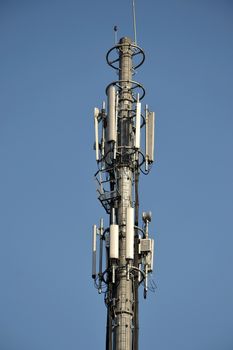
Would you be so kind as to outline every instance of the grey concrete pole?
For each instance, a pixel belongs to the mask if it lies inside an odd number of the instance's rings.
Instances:
[[[120,152],[120,157],[121,161],[117,170],[118,186],[120,197],[118,201],[117,215],[117,219],[120,230],[119,255],[119,267],[117,276],[116,297],[116,314],[117,322],[114,332],[114,350],[132,350],[132,332],[133,304],[132,281],[131,277],[127,280],[126,259],[126,209],[133,206],[132,192],[133,178],[131,167],[132,160],[128,146],[132,147],[133,143],[132,134],[132,97],[130,80],[132,80],[132,49],[127,45],[122,45],[119,54],[120,58],[119,66],[120,68],[119,73],[120,87],[119,100],[118,135],[118,144]],[[131,44],[131,39],[125,37],[120,40],[120,44]]]

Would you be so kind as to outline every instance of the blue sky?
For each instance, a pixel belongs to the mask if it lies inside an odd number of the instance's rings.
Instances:
[[[93,175],[96,169],[93,141],[93,107],[101,105],[107,84],[116,78],[115,72],[106,65],[105,54],[114,43],[113,26],[118,24],[120,36],[132,36],[131,1],[91,1],[55,0],[27,1],[1,0],[0,5],[0,30],[1,36],[0,59],[0,269],[0,350],[66,350],[104,348],[106,310],[102,298],[93,287],[91,277],[91,227],[102,216],[107,219],[96,197]],[[147,1],[137,0],[138,43],[146,51],[146,61],[135,77],[146,89],[145,101],[156,114],[156,160],[151,175],[140,179],[140,210],[153,210],[151,230],[156,242],[154,279],[158,288],[145,302],[141,297],[140,312],[141,331],[140,338],[141,349],[178,350],[232,350],[233,346],[233,166],[232,162],[233,140],[233,5],[231,0],[165,0]]]

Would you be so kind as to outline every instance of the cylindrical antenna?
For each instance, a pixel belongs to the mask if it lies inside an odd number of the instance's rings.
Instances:
[[[135,0],[132,0],[132,4],[133,16],[133,21],[134,37],[134,42],[137,46],[137,39],[136,24],[136,15],[135,4]]]
[[[110,218],[110,224],[116,224],[116,221],[115,208],[113,208],[115,207],[111,208],[111,212],[110,215],[111,213]]]

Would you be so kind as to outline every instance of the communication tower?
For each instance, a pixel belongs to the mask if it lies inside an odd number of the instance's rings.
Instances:
[[[144,51],[137,45],[135,11],[134,12],[134,42],[128,37],[123,37],[117,42],[117,30],[115,26],[115,45],[107,52],[106,59],[108,65],[117,71],[118,79],[110,83],[106,88],[107,104],[103,103],[101,108],[94,108],[95,142],[94,146],[98,170],[95,175],[98,198],[108,216],[107,225],[101,218],[99,225],[93,225],[92,258],[92,277],[99,293],[104,293],[104,298],[107,309],[106,340],[106,350],[138,350],[138,338],[139,328],[138,309],[139,305],[138,294],[139,285],[143,285],[145,299],[148,289],[148,275],[153,271],[154,240],[149,235],[149,225],[152,217],[151,212],[143,212],[141,227],[139,221],[139,198],[138,189],[140,173],[149,174],[154,158],[154,133],[155,115],[146,104],[143,112],[141,101],[145,94],[145,89],[141,84],[133,79],[135,72],[143,63],[145,59]],[[145,142],[142,147],[142,138]]]

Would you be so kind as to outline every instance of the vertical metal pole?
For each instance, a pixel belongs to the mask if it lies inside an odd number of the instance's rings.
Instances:
[[[138,290],[139,286],[138,277],[138,273],[135,274],[134,283],[134,318],[133,322],[134,326],[133,345],[133,350],[138,350],[139,342],[139,307]],[[135,226],[139,227],[139,195],[138,191],[139,175],[139,171],[136,171],[135,176]],[[138,251],[138,247],[139,239],[138,231],[136,228],[135,237],[135,241],[134,262],[134,266],[138,267],[139,263]]]
[[[132,329],[133,307],[133,294],[132,277],[127,280],[126,257],[126,212],[128,207],[132,207],[132,184],[133,174],[130,166],[131,156],[127,147],[132,145],[132,141],[130,137],[132,130],[132,118],[130,118],[132,113],[132,96],[130,79],[132,79],[132,51],[130,47],[131,39],[125,37],[120,40],[120,44],[123,44],[119,53],[120,65],[119,75],[120,85],[119,102],[120,106],[119,110],[118,127],[119,134],[118,139],[118,145],[120,146],[121,154],[120,153],[121,161],[117,170],[118,186],[120,197],[118,202],[117,219],[120,231],[119,254],[119,267],[117,275],[116,300],[116,326],[114,330],[114,349],[119,350],[132,350]]]
[[[135,5],[135,1],[133,0],[132,1],[133,16],[133,20],[134,36],[134,42],[137,46],[137,38],[136,23],[136,14]]]

